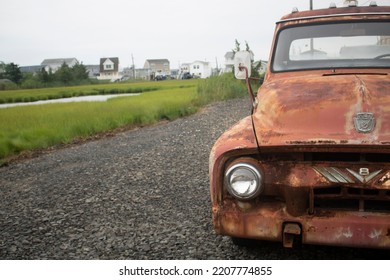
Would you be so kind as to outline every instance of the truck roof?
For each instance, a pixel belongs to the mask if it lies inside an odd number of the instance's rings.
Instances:
[[[365,15],[363,14],[372,15],[390,15],[390,6],[367,6],[363,7],[352,7],[332,8],[332,7],[325,9],[312,10],[306,11],[294,11],[291,13],[282,17],[278,23],[281,22],[293,21],[303,19],[318,18],[344,16],[350,16],[355,14],[358,15]]]

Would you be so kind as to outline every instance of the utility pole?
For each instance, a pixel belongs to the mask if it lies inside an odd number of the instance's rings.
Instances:
[[[311,38],[310,41],[310,50],[313,51],[314,49],[314,45],[313,38]],[[313,10],[313,0],[310,0],[310,10]]]
[[[133,54],[131,54],[132,60],[133,75],[134,80],[136,78],[135,74],[136,76],[135,71],[134,59]]]

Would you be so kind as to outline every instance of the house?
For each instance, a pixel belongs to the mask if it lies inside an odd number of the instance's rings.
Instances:
[[[180,79],[187,73],[189,73],[192,77],[201,78],[207,78],[211,76],[213,72],[213,70],[209,62],[201,61],[195,61],[191,63],[182,63],[180,66],[179,74],[178,78]]]
[[[182,63],[180,66],[179,73],[177,77],[178,79],[182,79],[183,75],[186,73],[190,73],[191,63]]]
[[[234,55],[235,55],[233,51],[230,51],[226,53],[224,57],[225,59],[225,67],[223,71],[221,71],[225,73],[228,72],[233,72],[234,68]]]
[[[34,74],[41,71],[44,67],[41,65],[34,65],[32,66],[21,66],[20,69],[21,73],[32,73]]]
[[[88,73],[89,78],[97,78],[99,76],[100,72],[100,65],[85,65],[85,67]]]
[[[149,69],[151,74],[150,79],[154,79],[157,76],[169,76],[170,74],[170,63],[168,59],[149,59],[147,60],[146,60],[144,65],[144,69]]]
[[[138,69],[133,69],[132,67],[128,67],[123,69],[123,78],[127,80],[128,79],[136,79],[149,80],[151,75],[151,70],[149,69],[142,69],[144,68]]]
[[[258,71],[260,75],[265,74],[266,71],[268,66],[268,62],[266,61],[257,61],[253,63],[254,67],[257,68],[259,63],[261,63],[261,65],[258,69]]]
[[[203,78],[207,78],[211,76],[212,72],[211,66],[210,66],[209,62],[201,61],[196,61],[190,64],[190,74],[194,77]]]
[[[390,36],[380,36],[377,44],[380,45],[390,45]]]
[[[79,63],[77,59],[75,58],[57,58],[55,59],[45,59],[41,64],[42,68],[43,68],[48,72],[51,70],[52,73],[55,73],[64,63],[68,65],[70,67],[72,67],[78,63]]]
[[[234,59],[235,53],[232,51],[230,51],[225,54],[225,67],[222,72],[222,73],[233,72],[234,70]],[[254,53],[250,50],[251,58],[252,63],[254,60]]]
[[[112,57],[110,58],[101,58],[100,61],[100,67],[99,74],[100,74],[97,78],[100,80],[108,80],[113,81],[120,80],[122,77],[119,72],[119,58],[117,57]]]
[[[182,63],[180,66],[180,73],[183,73],[190,72],[191,63]]]

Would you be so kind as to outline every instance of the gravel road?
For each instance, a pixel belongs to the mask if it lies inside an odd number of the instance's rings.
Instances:
[[[389,257],[388,251],[309,246],[291,250],[283,249],[280,243],[259,242],[247,247],[234,246],[229,238],[215,235],[211,222],[208,173],[208,156],[214,142],[223,131],[248,113],[248,101],[243,98],[214,104],[196,115],[159,125],[119,133],[114,136],[58,150],[0,168],[0,259],[380,259]]]

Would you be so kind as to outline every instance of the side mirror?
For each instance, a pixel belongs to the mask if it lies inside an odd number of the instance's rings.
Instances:
[[[247,51],[240,51],[235,53],[234,60],[234,69],[235,77],[238,79],[246,79],[246,78],[251,76],[251,53]]]

